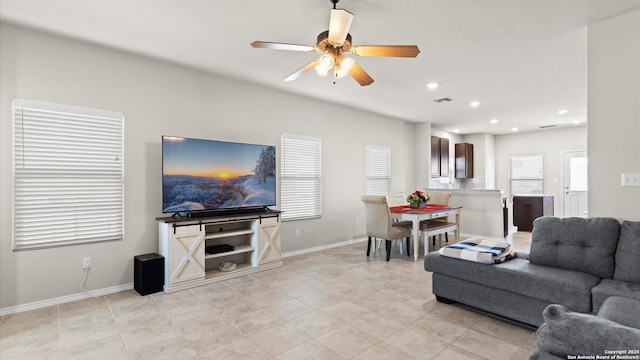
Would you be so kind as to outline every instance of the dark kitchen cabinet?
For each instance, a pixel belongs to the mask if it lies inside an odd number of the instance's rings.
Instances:
[[[459,143],[455,145],[455,178],[474,178],[473,167],[473,144],[467,143]]]
[[[431,136],[431,177],[445,177],[449,176],[449,139]]]
[[[513,200],[513,225],[518,227],[518,231],[532,231],[533,227],[533,221],[537,218],[543,216],[554,216],[554,195],[514,195]]]

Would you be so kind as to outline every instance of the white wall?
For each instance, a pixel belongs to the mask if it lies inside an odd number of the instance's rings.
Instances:
[[[589,159],[588,180],[591,191],[588,199],[590,216],[607,216],[628,220],[640,220],[640,187],[621,187],[621,173],[631,172],[640,173],[640,11],[637,11],[605,20],[588,26],[588,151]]]
[[[281,132],[321,137],[323,141],[323,219],[284,223],[282,232],[283,250],[287,252],[343,241],[364,236],[364,210],[359,198],[364,191],[364,144],[386,145],[392,148],[392,192],[405,192],[414,187],[415,125],[399,120],[334,105],[329,117],[325,103],[143,57],[9,25],[3,23],[0,28],[0,200],[0,309],[73,294],[82,274],[82,257],[90,256],[94,260],[86,289],[102,289],[131,283],[133,279],[133,256],[157,251],[157,224],[154,219],[161,215],[161,134],[275,145],[279,146]],[[15,97],[125,112],[125,237],[123,241],[32,251],[12,252],[11,245],[12,151],[11,100]],[[296,227],[300,229],[301,237],[294,237]]]
[[[414,181],[414,186],[408,189],[405,193],[408,194],[416,190],[421,190],[429,187],[431,168],[431,146],[430,139],[433,134],[432,133],[431,123],[421,123],[415,125],[415,160]]]
[[[488,180],[495,182],[495,167],[493,167],[488,163],[489,159],[495,157],[495,136],[490,134],[482,133],[478,134],[470,134],[464,136],[464,142],[469,143],[474,145],[474,153],[473,157],[474,175],[473,179],[461,179],[461,188],[472,189],[484,189],[488,188]]]
[[[508,176],[509,156],[518,155],[544,155],[544,181],[543,190],[545,194],[554,195],[554,214],[562,217],[562,185],[563,163],[562,152],[569,150],[587,150],[587,130],[586,126],[571,127],[495,136],[496,166],[496,185],[498,189],[505,189],[505,195],[509,190]],[[589,184],[590,191],[596,189]]]

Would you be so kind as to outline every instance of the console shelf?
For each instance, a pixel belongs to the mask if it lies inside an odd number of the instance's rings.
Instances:
[[[213,254],[206,254],[204,258],[206,259],[204,260],[223,257],[232,255],[245,253],[254,251],[256,249],[252,246],[248,245],[239,245],[234,247],[236,248],[232,251]]]
[[[215,239],[231,237],[245,235],[250,235],[254,233],[254,230],[250,229],[244,229],[240,230],[226,230],[220,231],[213,233],[208,233],[205,235],[205,239],[207,240],[211,239]]]
[[[253,271],[247,272],[244,270],[251,270],[253,267],[249,264],[246,263],[242,264],[238,264],[234,270],[225,272],[217,269],[207,271],[205,275],[205,279],[210,279],[218,277],[222,277],[224,276],[229,278],[234,277],[252,272]]]
[[[159,222],[159,251],[165,260],[165,276],[164,291],[168,293],[182,290],[281,266],[281,262],[280,211],[265,211],[265,213],[227,216],[216,216],[195,219],[185,218],[156,218]],[[211,254],[206,253],[206,246],[226,244],[234,246],[234,251]],[[237,264],[235,270],[224,272],[218,269],[219,263],[231,261]]]

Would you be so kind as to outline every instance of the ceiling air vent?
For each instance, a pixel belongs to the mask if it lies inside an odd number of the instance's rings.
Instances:
[[[538,127],[541,129],[552,128],[558,126],[556,125],[546,125]]]
[[[448,97],[443,97],[445,98],[435,99],[434,102],[438,103],[449,102],[453,101],[453,99]]]

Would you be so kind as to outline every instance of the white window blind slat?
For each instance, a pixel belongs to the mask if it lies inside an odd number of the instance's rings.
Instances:
[[[123,239],[124,233],[124,179],[123,148],[124,115],[118,112],[20,99],[13,100],[14,133],[13,242],[14,250],[21,250]]]
[[[316,218],[321,216],[321,139],[287,134],[283,134],[281,138],[281,207],[283,220],[295,220],[309,218]]]
[[[365,181],[365,193],[369,195],[388,195],[390,186],[391,164],[391,147],[382,146],[366,145],[365,148],[366,168]]]

